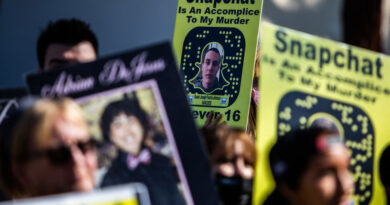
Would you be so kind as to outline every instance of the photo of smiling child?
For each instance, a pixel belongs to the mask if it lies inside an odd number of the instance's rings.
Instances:
[[[173,137],[169,127],[169,123],[166,119],[164,108],[159,95],[159,90],[154,80],[145,82],[99,94],[86,98],[80,100],[83,108],[90,118],[89,121],[93,135],[98,136],[102,139],[103,143],[99,150],[100,180],[100,187],[106,187],[119,184],[141,182],[147,187],[152,204],[185,204],[185,199],[183,192],[187,191],[183,169],[178,158]]]

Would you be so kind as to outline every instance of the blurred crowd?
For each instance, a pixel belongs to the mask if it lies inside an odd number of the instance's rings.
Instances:
[[[166,181],[175,181],[176,177],[171,167],[150,163],[146,167],[142,163],[156,157],[163,161],[169,160],[163,156],[157,156],[149,146],[145,138],[148,128],[144,113],[136,100],[130,99],[114,102],[106,108],[102,116],[102,131],[104,138],[120,148],[111,166],[115,169],[130,169],[126,176],[117,176],[109,168],[102,180],[97,184],[95,175],[98,169],[97,151],[99,144],[91,135],[79,104],[68,98],[44,99],[28,97],[24,99],[16,106],[9,110],[0,125],[0,185],[4,200],[41,196],[76,191],[90,191],[98,187],[103,187],[115,184],[136,181],[145,173],[160,172],[165,174],[143,182],[154,188],[150,191],[153,204],[185,204],[178,187],[166,188]],[[269,163],[276,186],[274,190],[263,204],[353,204],[354,181],[349,168],[349,154],[339,133],[326,127],[317,126],[293,131],[276,141],[269,154]],[[222,204],[228,205],[233,204],[243,205],[252,203],[253,181],[258,154],[256,150],[256,110],[259,100],[258,81],[260,52],[256,58],[256,65],[251,100],[248,130],[228,126],[222,121],[222,114],[215,116],[212,111],[201,130],[202,140],[207,151],[215,184]],[[98,42],[94,34],[86,23],[76,19],[64,19],[49,23],[38,39],[37,49],[39,66],[37,73],[73,64],[95,61],[98,55]],[[380,176],[388,194],[390,193],[389,161],[390,149],[386,149],[380,162]],[[153,198],[166,199],[165,202],[153,201]]]

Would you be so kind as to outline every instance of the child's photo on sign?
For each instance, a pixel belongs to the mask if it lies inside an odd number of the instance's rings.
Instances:
[[[183,192],[189,191],[177,151],[175,147],[175,143],[160,94],[158,86],[154,80],[150,80],[144,82],[96,94],[78,99],[84,110],[91,128],[91,133],[97,138],[103,141],[98,151],[99,155],[100,178],[99,183],[100,187],[106,187],[119,184],[139,182],[145,184],[149,192],[152,204],[185,204],[185,198]]]

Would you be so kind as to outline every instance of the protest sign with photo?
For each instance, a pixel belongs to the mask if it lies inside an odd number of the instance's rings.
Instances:
[[[382,204],[386,195],[379,176],[378,161],[384,149],[390,142],[388,135],[389,127],[386,119],[390,112],[387,108],[390,103],[390,70],[386,69],[390,64],[390,58],[384,55],[366,50],[281,27],[265,23],[262,27],[262,49],[260,89],[261,95],[258,123],[258,137],[257,147],[259,151],[255,182],[254,197],[256,204],[262,204],[275,187],[268,160],[269,151],[278,139],[295,129],[301,129],[314,126],[319,123],[327,123],[337,129],[349,151],[351,171],[353,175],[355,184],[354,197],[355,204]]]
[[[11,138],[7,137],[10,132],[10,125],[15,117],[15,113],[19,108],[23,97],[27,94],[27,90],[23,87],[18,87],[16,88],[4,88],[0,89],[0,131],[1,135],[0,140],[0,161],[2,161],[2,167],[10,167],[10,162],[8,158],[10,154],[10,147],[9,142],[10,144]],[[0,200],[8,200],[9,198],[5,196],[4,191],[0,190]],[[8,179],[2,179],[3,184],[13,183],[11,179],[7,178]]]
[[[20,99],[24,97],[27,93],[27,90],[23,87],[19,87],[15,88],[4,88],[0,89],[0,124],[7,116],[9,111],[15,108],[19,107],[19,103]]]
[[[216,192],[213,186],[209,165],[196,127],[193,121],[170,47],[168,43],[149,47],[102,59],[95,62],[28,76],[27,82],[32,94],[37,94],[45,97],[68,96],[73,98],[80,104],[84,111],[93,137],[101,142],[98,148],[98,157],[100,166],[98,184],[102,187],[132,182],[139,182],[145,184],[149,192],[152,204],[216,204],[218,200]]]
[[[226,1],[193,1],[179,0],[176,19],[174,38],[174,48],[178,61],[189,103],[191,104],[193,117],[199,125],[203,124],[207,117],[209,111],[215,111],[215,114],[223,114],[223,120],[229,125],[246,128],[248,116],[250,97],[256,52],[259,26],[262,4],[262,0],[238,1],[234,1],[226,3]]]

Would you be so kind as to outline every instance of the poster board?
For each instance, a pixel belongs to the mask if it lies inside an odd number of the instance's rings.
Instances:
[[[0,91],[0,124],[7,116],[8,112],[9,112],[13,109],[19,107],[19,102],[23,97],[27,95],[27,91],[26,88],[22,87],[16,87],[14,88],[1,88]]]
[[[210,167],[197,128],[193,122],[169,43],[163,43],[158,45],[148,47],[101,59],[92,63],[83,64],[39,74],[32,74],[27,77],[27,83],[31,93],[46,97],[67,96],[74,98],[83,108],[94,137],[104,141],[99,154],[103,169],[102,179],[98,181],[102,187],[120,183],[137,181],[144,183],[149,191],[152,204],[180,204],[185,202],[189,204],[218,204],[218,197],[212,181]],[[114,121],[123,114],[126,120],[133,119],[133,124],[139,124],[141,136],[133,131],[121,138],[126,140],[115,143],[115,134],[108,132],[106,128],[112,126]],[[140,148],[137,156],[144,156],[147,163],[135,163],[131,154],[132,144],[137,144]],[[117,110],[121,108],[120,112],[110,117],[111,110]],[[112,148],[117,151],[117,155],[111,153]],[[127,111],[130,106],[133,111]],[[120,173],[115,172],[122,169]]]
[[[150,205],[150,202],[148,192],[145,186],[142,184],[133,183],[135,184],[130,184],[111,187],[106,189],[96,190],[92,192],[84,193],[69,193],[63,194],[44,197],[40,197],[27,199],[23,199],[10,201],[0,203],[2,205],[50,205],[54,204],[59,205]]]
[[[390,70],[386,68],[390,65],[390,57],[363,49],[270,24],[264,23],[262,27],[262,49],[260,89],[261,96],[258,120],[258,136],[257,147],[259,152],[256,170],[254,193],[254,204],[262,204],[275,186],[269,165],[268,154],[278,137],[282,136],[296,128],[305,128],[319,118],[326,118],[332,120],[340,131],[346,146],[349,150],[351,159],[350,163],[355,182],[355,204],[383,204],[385,200],[385,193],[379,178],[378,161],[384,149],[390,143],[388,123],[386,117],[390,114],[387,108],[390,102]]]
[[[176,19],[173,45],[189,102],[192,107],[192,114],[198,125],[203,125],[210,111],[215,111],[215,115],[221,113],[223,116],[222,120],[231,126],[240,127],[246,129],[247,124],[255,60],[258,36],[259,25],[263,0],[227,1],[179,0]],[[213,47],[215,56],[213,60],[217,63],[212,67],[206,66],[209,52]]]
[[[2,162],[2,167],[10,167],[9,157],[10,153],[10,138],[4,136],[8,136],[10,130],[9,126],[12,121],[14,117],[14,112],[18,110],[21,104],[25,103],[27,99],[21,100],[26,96],[27,92],[26,88],[22,87],[17,87],[15,88],[1,88],[0,91],[0,150],[0,159]],[[0,201],[8,200],[9,198],[5,196],[5,194],[0,190]],[[2,179],[4,183],[10,183],[9,179]]]

